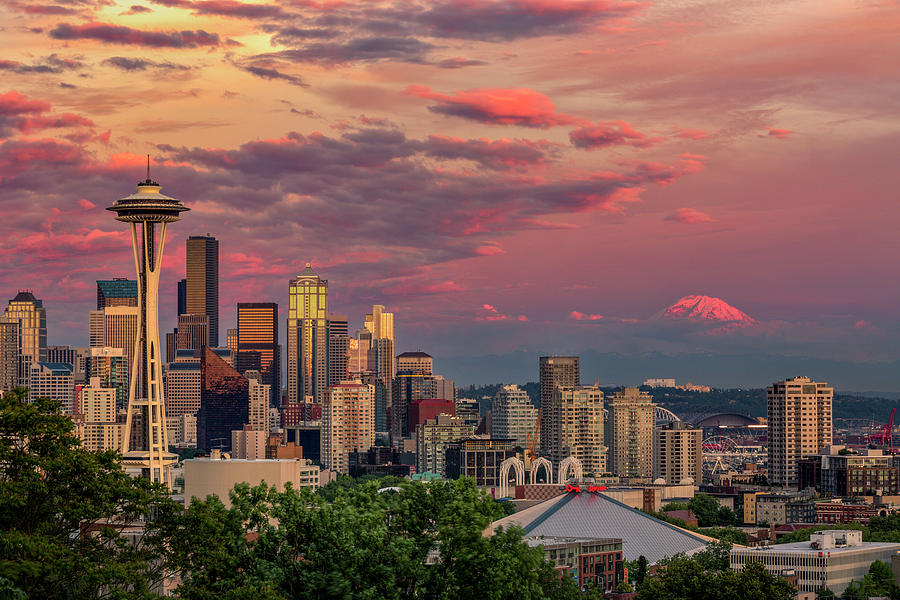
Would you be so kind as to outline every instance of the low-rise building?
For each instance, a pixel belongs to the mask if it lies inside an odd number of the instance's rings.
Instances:
[[[815,523],[815,504],[808,494],[774,494],[760,494],[756,498],[757,523],[767,523],[771,525],[779,525],[789,523]]]
[[[544,550],[546,560],[551,563],[561,575],[573,577],[581,589],[590,584],[603,592],[611,591],[624,579],[622,539],[595,539],[571,537],[528,536],[523,539],[530,546],[541,546]]]
[[[835,500],[815,503],[816,515],[816,523],[859,523],[864,525],[868,524],[870,518],[874,516],[886,516],[891,511],[886,507],[880,507],[864,502],[846,502],[835,498]]]
[[[493,439],[469,438],[449,446],[446,451],[446,478],[455,479],[462,477],[470,477],[475,479],[477,487],[500,487],[500,467],[503,461],[516,455],[517,439]]]
[[[229,492],[237,483],[248,483],[252,487],[264,482],[270,486],[276,486],[278,490],[283,491],[286,483],[290,482],[294,488],[307,487],[314,491],[319,488],[319,467],[304,459],[259,459],[255,460],[216,458],[196,458],[184,460],[185,504],[188,508],[193,498],[204,499],[209,495],[217,495],[226,507],[230,506]]]
[[[799,488],[815,488],[820,494],[841,497],[872,495],[892,496],[900,493],[900,469],[894,464],[892,456],[883,454],[881,449],[860,449],[857,454],[851,453],[843,446],[831,445],[821,450],[819,454],[808,457],[799,461],[798,466]]]
[[[445,415],[439,415],[433,419],[430,419],[416,428],[416,438],[417,472],[423,472],[428,471],[446,476],[445,465],[447,448],[463,439],[474,435],[474,429],[471,425],[467,425],[462,418]]]
[[[826,587],[838,596],[842,595],[851,580],[862,581],[874,561],[879,560],[889,563],[894,555],[900,550],[900,544],[863,542],[861,531],[828,530],[814,533],[808,542],[801,542],[748,548],[735,546],[730,553],[731,570],[740,571],[751,562],[761,563],[769,573],[781,576],[792,570],[797,577],[797,588],[799,592],[815,592]]]

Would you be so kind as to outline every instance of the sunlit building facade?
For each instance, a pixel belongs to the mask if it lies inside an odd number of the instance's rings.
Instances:
[[[293,280],[289,283],[289,311],[287,323],[287,396],[289,402],[302,402],[308,399],[322,403],[327,392],[328,370],[328,334],[327,329],[328,307],[328,281],[320,278],[308,262],[306,268]]]

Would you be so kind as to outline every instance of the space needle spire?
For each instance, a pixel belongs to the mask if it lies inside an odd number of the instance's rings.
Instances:
[[[138,473],[153,482],[163,483],[171,490],[172,484],[171,467],[178,457],[168,452],[165,399],[163,389],[161,354],[158,319],[158,288],[167,224],[180,219],[180,213],[188,210],[181,201],[161,194],[161,185],[150,179],[149,154],[146,180],[138,183],[136,192],[117,201],[108,210],[118,213],[116,219],[130,225],[133,251],[138,281],[139,322],[130,380],[126,425],[122,437],[121,450],[126,471]]]

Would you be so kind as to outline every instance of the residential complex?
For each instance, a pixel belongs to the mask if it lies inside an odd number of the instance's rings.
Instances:
[[[599,476],[607,471],[607,448],[604,444],[604,392],[596,386],[556,386],[550,401],[543,409],[547,429],[542,433],[548,448],[548,456],[556,469],[568,457],[574,457],[580,461],[584,474],[588,476]]]
[[[638,388],[627,388],[609,397],[605,441],[609,448],[607,470],[617,476],[631,478],[651,478],[653,473],[653,430],[655,422],[653,398]]]
[[[796,377],[775,383],[767,388],[768,452],[768,481],[774,485],[795,486],[799,483],[798,466],[800,459],[816,453],[822,448],[832,444],[832,409],[833,389],[825,383],[813,382],[809,377]]]
[[[540,399],[540,451],[542,455],[548,455],[550,450],[549,420],[550,412],[546,409],[550,404],[557,386],[572,387],[580,385],[580,379],[579,356],[544,356],[539,358]]]
[[[654,481],[660,478],[668,484],[677,484],[688,480],[694,484],[699,484],[702,480],[702,445],[703,433],[701,429],[693,428],[690,424],[679,421],[675,421],[653,430],[653,471],[652,476]]]
[[[492,407],[492,423],[491,434],[494,438],[515,440],[517,446],[527,448],[530,434],[536,431],[537,410],[532,403],[526,392],[515,385],[503,385],[495,396]]]
[[[323,467],[349,475],[349,453],[354,452],[365,452],[375,445],[374,398],[374,386],[365,384],[356,380],[343,382],[329,388],[322,410],[322,423],[321,454]]]

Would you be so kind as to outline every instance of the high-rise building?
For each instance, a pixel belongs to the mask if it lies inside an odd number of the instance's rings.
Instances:
[[[394,340],[394,317],[393,313],[385,312],[385,307],[382,305],[373,305],[373,312],[366,315],[365,322],[365,328],[372,333],[373,339],[380,339],[385,338]]]
[[[96,381],[99,388],[115,390],[116,409],[123,411],[127,408],[130,378],[127,360],[122,348],[102,347],[92,347],[86,361],[85,368],[86,381],[92,382]]]
[[[609,446],[607,468],[615,476],[630,478],[651,478],[653,470],[652,458],[653,442],[653,430],[655,422],[655,407],[652,397],[638,388],[627,388],[609,397],[605,442]]]
[[[426,471],[446,476],[446,454],[449,447],[463,439],[474,435],[474,429],[471,425],[467,425],[461,418],[442,414],[418,426],[415,432],[417,460],[417,472],[422,473]]]
[[[131,350],[135,355],[131,364],[131,378],[125,426],[122,437],[123,465],[127,471],[172,488],[171,466],[178,460],[176,456],[168,452],[168,440],[162,372],[162,351],[159,339],[158,308],[158,288],[162,262],[162,253],[168,224],[180,220],[180,213],[189,210],[179,200],[161,194],[159,184],[149,178],[149,156],[147,180],[138,184],[136,192],[115,202],[108,210],[118,213],[116,219],[129,224],[137,277],[139,318],[136,340],[132,350],[124,348],[127,354]],[[136,310],[130,307],[108,307],[102,311]],[[119,344],[94,344],[92,339],[91,346],[123,347]]]
[[[115,278],[111,280],[97,280],[97,310],[102,310],[108,307],[123,306],[138,307],[138,296],[137,281],[124,278]]]
[[[303,402],[309,399],[321,403],[327,394],[328,367],[328,342],[327,327],[328,305],[328,281],[320,278],[308,262],[305,269],[289,284],[290,307],[287,322],[287,394],[289,402]]]
[[[478,400],[471,398],[457,398],[456,403],[456,415],[462,418],[466,423],[471,425],[477,429],[481,421],[480,406]]]
[[[219,243],[215,237],[207,236],[190,236],[186,243],[186,257],[185,314],[204,315],[209,316],[209,336],[208,345],[212,347],[219,347]]]
[[[238,328],[230,328],[226,330],[226,347],[233,351],[236,355],[238,351]]]
[[[544,410],[548,412],[548,425],[549,457],[555,467],[571,455],[581,462],[584,474],[598,476],[606,472],[606,448],[604,444],[604,421],[603,417],[604,397],[603,391],[596,386],[557,386],[551,400]],[[493,415],[492,432],[497,430],[496,404]],[[503,437],[498,434],[492,437]]]
[[[207,345],[211,335],[210,316],[205,314],[193,314],[190,313],[177,315],[177,327],[175,331],[175,336],[176,350],[189,349],[194,350],[198,350]]]
[[[0,396],[4,392],[10,390],[19,385],[18,365],[19,361],[19,356],[18,323],[13,321],[5,321],[4,317],[0,316]]]
[[[10,301],[3,315],[3,321],[18,323],[18,357],[17,376],[21,385],[26,385],[30,375],[30,363],[47,360],[47,344],[46,311],[41,300],[37,299],[30,291],[21,291]]]
[[[433,375],[433,357],[424,352],[418,351],[413,352],[406,352],[399,354],[396,358],[397,371],[403,371],[427,375]]]
[[[343,382],[328,388],[328,393],[322,408],[321,453],[322,461],[325,468],[349,475],[349,452],[366,452],[375,444],[374,397],[374,386],[365,384],[357,380]]]
[[[661,478],[668,484],[676,485],[690,479],[695,485],[702,481],[702,429],[694,428],[688,423],[678,421],[674,421],[664,426],[653,430],[653,471],[652,476],[654,480]]]
[[[363,373],[370,372],[375,373],[374,365],[370,368],[368,361],[369,351],[372,344],[372,333],[365,329],[357,330],[356,337],[349,340],[349,348],[348,371],[352,377],[357,377]]]
[[[201,352],[201,400],[197,418],[198,448],[206,450],[216,449],[231,450],[232,431],[241,430],[249,419],[249,381],[207,346]]]
[[[196,355],[196,351],[184,350],[176,353],[175,360],[168,364],[165,382],[165,392],[167,411],[167,417],[179,417],[183,415],[195,415],[200,408],[201,400],[201,367],[200,360]]]
[[[515,445],[527,449],[529,435],[535,427],[535,422],[537,418],[537,410],[532,403],[526,392],[515,385],[503,385],[495,396],[492,409],[492,422],[491,437],[498,439],[511,439],[515,441]]]
[[[69,415],[75,414],[75,388],[73,371],[71,365],[64,363],[32,362],[29,364],[28,395],[28,401],[32,402],[38,398],[47,398],[59,401],[62,405],[62,413]]]
[[[278,321],[278,305],[274,303],[237,303],[236,359],[236,368],[240,373],[250,369],[259,371],[261,375],[261,382],[269,386],[270,392],[270,401],[272,405],[280,405],[281,379],[281,359],[278,341],[279,334]]]
[[[543,456],[549,454],[549,437],[544,433],[548,426],[549,411],[545,408],[551,401],[557,386],[572,387],[580,385],[579,356],[544,356],[539,358],[540,395],[540,451]]]
[[[269,412],[271,393],[271,389],[269,385],[262,382],[262,377],[259,371],[249,370],[243,373],[248,382],[249,415],[247,423],[252,429],[265,432],[267,437],[269,431]]]
[[[185,314],[187,313],[187,279],[182,279],[177,282],[177,310],[176,315]]]
[[[349,379],[349,366],[350,342],[347,315],[329,315],[327,322],[328,338],[328,386],[336,385]]]
[[[73,348],[69,346],[60,346],[48,346],[47,351],[47,362],[54,363],[66,363],[72,365],[76,385],[86,383],[86,363],[90,353],[90,348]]]
[[[85,449],[91,451],[97,451],[118,450],[121,445],[122,423],[117,422],[116,389],[102,387],[101,383],[97,377],[90,381],[90,385],[76,385],[76,407],[73,419],[76,425],[75,430]]]
[[[823,382],[813,382],[809,377],[796,377],[775,383],[767,388],[768,453],[768,480],[772,485],[795,486],[798,482],[798,461],[806,456],[815,454],[822,448],[832,444],[832,411],[833,389]]]
[[[139,330],[141,314],[140,308],[124,306],[106,307],[101,310],[90,311],[90,347],[95,348],[109,347],[114,348],[119,348],[124,352],[129,368],[133,365],[135,349]]]
[[[232,431],[231,451],[232,459],[253,460],[259,460],[267,458],[266,453],[266,449],[268,434],[266,431],[254,429],[253,427],[246,425],[240,430]]]
[[[376,365],[369,367],[380,375],[389,388],[389,379],[393,377],[397,370],[393,353],[395,344],[394,323],[394,313],[385,312],[384,305],[373,305],[373,312],[366,315],[364,328],[370,333],[370,340],[390,340],[390,354],[385,353],[387,345],[382,346],[382,352],[376,353]],[[375,345],[370,343],[370,347]]]

